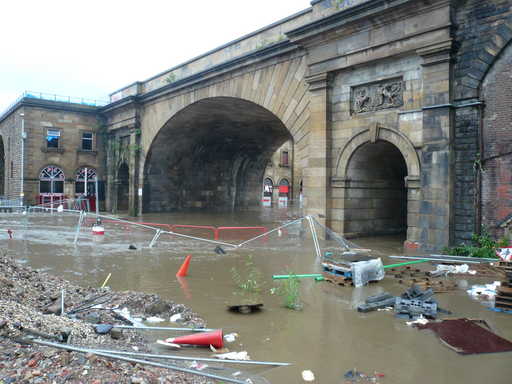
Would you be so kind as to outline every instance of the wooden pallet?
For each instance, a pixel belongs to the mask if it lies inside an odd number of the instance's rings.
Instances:
[[[341,286],[353,286],[352,278],[348,278],[340,275],[336,275],[331,273],[325,272],[322,273],[322,274],[325,280],[328,282]]]
[[[424,290],[431,288],[435,293],[440,293],[452,291],[457,288],[457,284],[451,281],[435,280],[426,278],[419,280],[420,279],[403,280],[399,280],[398,282],[407,286],[410,287],[413,285],[417,285]]]

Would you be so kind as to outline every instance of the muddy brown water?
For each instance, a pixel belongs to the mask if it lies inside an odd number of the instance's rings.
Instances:
[[[266,370],[254,370],[268,383],[300,383],[302,370],[313,370],[317,383],[344,383],[344,374],[352,368],[371,375],[375,371],[386,375],[380,382],[397,384],[468,383],[512,383],[512,353],[462,356],[447,348],[429,331],[419,331],[406,325],[404,320],[395,318],[392,312],[358,313],[354,308],[368,296],[385,291],[398,295],[405,289],[392,278],[362,288],[340,287],[310,279],[302,279],[300,288],[303,310],[296,311],[283,308],[281,297],[269,293],[270,289],[278,285],[270,276],[291,271],[298,273],[318,273],[320,269],[310,236],[296,237],[286,231],[285,235],[274,233],[266,239],[238,249],[225,247],[226,255],[213,252],[216,245],[163,235],[152,250],[147,247],[155,232],[149,230],[129,229],[107,222],[105,238],[98,239],[90,235],[90,228],[82,229],[78,246],[72,246],[77,219],[75,215],[23,215],[0,214],[0,247],[10,249],[21,261],[83,285],[99,286],[108,274],[113,273],[108,285],[117,290],[134,290],[157,294],[189,306],[208,322],[208,327],[223,328],[225,333],[236,332],[241,336],[227,347],[233,351],[247,350],[253,360],[291,362],[292,366]],[[300,213],[276,209],[223,214],[219,213],[156,214],[138,219],[145,222],[192,224],[220,226],[262,226],[274,228]],[[498,335],[512,340],[512,315],[495,313],[468,296],[464,288],[473,284],[489,282],[493,279],[458,278],[460,290],[435,295],[440,305],[453,312],[452,316],[485,319]],[[234,283],[232,267],[244,275],[249,257],[261,273],[263,288],[258,298],[247,297]],[[396,236],[353,239],[358,245],[376,250],[382,255],[385,264],[398,262],[384,256],[402,253],[403,238]],[[225,306],[250,299],[264,303],[264,311],[246,315],[228,312]],[[180,282],[174,277],[186,254],[192,254],[189,276]],[[174,336],[161,332],[149,335],[152,339]],[[14,240],[7,240],[6,228],[14,229]],[[189,354],[208,355],[205,351],[194,349]],[[128,244],[134,244],[138,250],[128,250]]]

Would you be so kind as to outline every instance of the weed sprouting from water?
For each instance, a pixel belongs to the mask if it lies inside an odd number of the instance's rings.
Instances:
[[[295,310],[302,310],[303,306],[300,295],[300,280],[293,272],[289,271],[287,273],[291,277],[283,280],[280,286],[271,290],[271,294],[277,294],[283,297],[283,303],[284,307]]]
[[[245,273],[241,274],[234,266],[231,270],[232,278],[238,288],[247,293],[257,293],[261,291],[263,283],[263,277],[261,272],[255,265],[251,255],[250,255],[245,263]]]

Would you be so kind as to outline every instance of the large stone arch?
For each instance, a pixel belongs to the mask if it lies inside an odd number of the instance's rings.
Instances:
[[[408,241],[416,239],[415,234],[417,230],[417,214],[419,210],[420,190],[420,161],[417,153],[411,141],[403,134],[395,129],[375,124],[368,128],[363,130],[353,136],[341,149],[337,157],[332,182],[334,201],[334,205],[341,213],[333,216],[338,220],[334,225],[337,229],[348,235],[360,235],[396,233],[406,229]],[[394,175],[394,185],[385,183],[381,180],[366,182],[355,180],[349,171],[351,160],[362,152],[371,153],[368,149],[369,144],[374,144],[376,148],[384,148],[393,157],[399,168],[403,168],[398,175]],[[378,204],[382,205],[385,199],[389,199],[397,185],[401,185],[397,193],[401,195],[398,208],[402,210],[397,217],[390,219],[384,217],[394,208],[386,207],[387,212],[379,212]],[[374,232],[370,232],[367,225],[359,226],[353,223],[359,220],[371,220],[375,222],[370,226],[377,228]],[[383,191],[379,197],[369,190],[374,188]],[[382,228],[378,229],[377,220],[382,219]],[[371,164],[366,164],[366,173],[371,168]],[[355,194],[356,189],[358,198],[354,198]],[[403,166],[397,164],[403,161]],[[394,227],[388,224],[393,223]]]
[[[480,87],[481,99],[484,104],[482,120],[481,157],[481,162],[483,169],[481,173],[481,224],[492,232],[499,236],[503,235],[503,230],[499,228],[501,223],[512,215],[512,83],[512,42],[510,42],[497,58],[483,80]]]
[[[229,209],[259,204],[261,197],[261,185],[265,168],[272,155],[283,143],[292,138],[288,129],[274,113],[256,103],[239,98],[216,96],[198,100],[188,105],[175,114],[160,128],[151,145],[146,152],[143,171],[144,184],[143,195],[143,210],[147,212],[152,211],[165,211],[196,208],[219,209]]]
[[[255,68],[249,67],[244,71],[235,74],[225,75],[210,81],[200,82],[192,86],[174,92],[166,96],[147,101],[140,110],[142,134],[141,143],[143,150],[147,151],[150,147],[159,131],[167,122],[187,107],[205,99],[220,97],[233,98],[251,102],[267,110],[276,116],[288,130],[295,141],[299,141],[305,137],[307,133],[305,127],[309,117],[309,101],[308,86],[305,80],[307,69],[306,57],[303,53],[291,58],[285,58],[278,62],[264,63]]]

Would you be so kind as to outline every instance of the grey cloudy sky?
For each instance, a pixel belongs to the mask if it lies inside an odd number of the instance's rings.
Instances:
[[[143,80],[191,58],[304,9],[310,6],[310,0],[262,0],[254,1],[242,0],[190,1],[169,0],[165,1],[147,0],[143,1],[93,0],[84,1],[62,0],[26,0],[22,1],[3,1],[1,6],[2,18],[0,25],[1,56],[0,61],[0,113],[25,90],[44,92],[95,99],[107,99],[108,94],[135,81]]]

